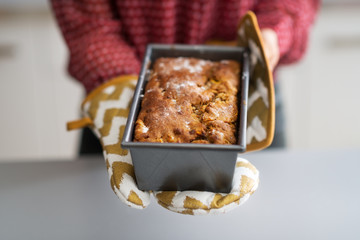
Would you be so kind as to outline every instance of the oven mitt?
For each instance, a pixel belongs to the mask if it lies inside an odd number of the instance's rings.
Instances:
[[[232,184],[232,188],[230,193],[217,193],[202,191],[166,191],[154,192],[154,194],[157,199],[159,204],[165,208],[174,212],[185,214],[194,215],[216,214],[225,213],[244,203],[254,193],[258,186],[259,182],[259,172],[248,160],[238,157],[236,163]]]
[[[248,97],[247,108],[248,108],[247,117],[247,130],[246,134],[247,140],[246,152],[263,149],[269,146],[272,142],[274,134],[275,122],[275,102],[274,89],[272,75],[265,53],[261,34],[255,14],[250,11],[241,19],[237,33],[237,45],[243,47],[249,48],[250,52],[250,77]]]
[[[102,147],[112,189],[119,198],[130,207],[141,209],[149,205],[151,192],[142,191],[137,188],[134,171],[130,154],[127,149],[122,149],[120,144],[124,133],[126,121],[129,112],[131,101],[138,76],[126,75],[111,80],[98,87],[87,96],[82,105],[83,119],[67,123],[68,130],[89,126],[100,140]],[[166,191],[152,192],[159,204],[167,209],[178,213],[199,215],[206,214],[224,213],[244,203],[257,188],[259,181],[259,174],[256,168],[246,160],[238,157],[232,184],[232,189],[230,193],[218,193],[195,191]],[[265,129],[266,134],[262,134],[264,123],[269,124],[268,118],[270,114],[265,112],[270,110],[272,106],[268,98],[268,106],[263,102],[264,108],[256,107],[259,99],[264,101],[264,91],[267,98],[271,97],[272,85],[267,84],[264,76],[268,76],[267,81],[271,80],[270,71],[257,76],[262,83],[252,85],[251,96],[255,94],[254,102],[248,109],[248,121],[251,120],[247,130],[254,133],[248,140],[248,149],[254,150],[266,147],[267,140],[271,135],[271,130]],[[257,58],[255,68],[264,71],[268,69],[260,44],[259,47],[253,46],[258,52],[251,56]],[[255,27],[252,16],[247,15],[243,21],[247,26],[244,31],[251,26],[254,30],[254,36],[258,36],[258,32]],[[260,123],[251,124],[255,118],[259,119]],[[255,38],[252,42],[261,43],[260,38]]]
[[[115,194],[130,207],[141,209],[146,207],[150,202],[150,193],[139,190],[136,184],[134,171],[130,154],[127,149],[122,149],[120,145],[123,135],[130,108],[132,97],[136,86],[137,76],[133,75],[127,75],[118,77],[103,84],[94,90],[86,97],[81,106],[82,110],[83,118],[79,120],[67,123],[67,129],[70,130],[83,127],[90,127],[99,139],[103,149],[103,153],[107,168],[110,184]]]

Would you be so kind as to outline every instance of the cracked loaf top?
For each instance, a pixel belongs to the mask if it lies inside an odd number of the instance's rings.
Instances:
[[[236,61],[228,60],[217,62],[208,61],[194,58],[183,58],[161,58],[157,59],[150,74],[149,81],[146,86],[145,92],[140,111],[136,124],[134,140],[140,142],[196,143],[236,144],[236,124],[238,112],[237,105],[237,96],[239,81],[240,64]]]

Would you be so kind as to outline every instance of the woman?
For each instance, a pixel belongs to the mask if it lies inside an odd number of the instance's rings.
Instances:
[[[69,73],[83,84],[87,92],[110,79],[125,74],[139,74],[141,63],[147,43],[169,43],[202,44],[211,40],[233,41],[236,37],[237,24],[241,18],[249,9],[256,14],[264,41],[266,55],[273,70],[279,64],[288,64],[298,61],[303,55],[306,49],[309,32],[319,5],[319,0],[274,0],[270,1],[262,0],[193,0],[189,1],[181,0],[52,0],[52,6],[70,52],[70,59],[68,67]],[[89,139],[85,135],[85,140]],[[90,150],[95,148],[90,146]]]

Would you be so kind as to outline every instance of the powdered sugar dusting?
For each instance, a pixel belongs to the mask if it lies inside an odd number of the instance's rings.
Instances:
[[[155,89],[153,88],[151,88],[147,90],[146,93],[147,93],[155,91]]]
[[[173,78],[172,81],[167,82],[165,86],[166,89],[171,89],[175,90],[178,94],[181,94],[184,90],[188,90],[190,89],[194,90],[198,88],[197,84],[194,82],[190,80],[188,80],[188,76],[185,76],[185,77],[181,79],[181,81],[178,79]]]
[[[207,64],[211,63],[210,61],[202,60],[191,61],[191,59],[180,57],[178,58],[177,58],[169,64],[163,63],[163,62],[158,65],[162,72],[168,73],[174,71],[182,71],[186,70],[190,73],[200,73],[203,71],[203,67]]]
[[[144,125],[142,125],[141,128],[141,132],[146,133],[148,132],[149,128]]]
[[[190,64],[190,60],[188,59],[179,58],[174,61],[174,63],[173,70],[177,71],[186,69],[187,70],[191,73],[199,73],[203,71],[203,67],[206,63],[207,62],[203,60],[199,60],[196,64]]]
[[[187,87],[188,86],[193,86],[191,87],[197,86],[194,82],[190,81],[185,81],[183,82],[178,84],[174,83],[172,83],[172,87],[176,89],[176,91],[180,91],[182,89]]]

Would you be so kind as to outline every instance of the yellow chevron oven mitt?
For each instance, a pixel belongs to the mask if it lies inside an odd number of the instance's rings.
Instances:
[[[141,209],[146,207],[150,202],[150,193],[142,191],[137,188],[131,157],[128,151],[121,148],[120,144],[122,139],[127,118],[129,111],[132,98],[136,84],[137,76],[133,75],[129,75],[116,78],[100,86],[90,93],[82,103],[82,111],[84,118],[77,121],[69,122],[67,126],[68,130],[75,129],[81,127],[89,126],[100,140],[109,176],[110,183],[113,190],[118,197],[129,206]]]
[[[220,193],[193,191],[166,191],[154,192],[154,194],[157,199],[159,204],[165,208],[174,212],[185,214],[194,215],[216,214],[225,213],[244,203],[254,193],[258,186],[259,182],[259,172],[253,165],[243,158],[238,157],[236,163],[235,170],[232,182],[232,188],[230,193]]]
[[[246,47],[250,49],[250,75],[249,90],[247,106],[248,110],[247,114],[247,152],[262,149],[267,147],[271,144],[274,135],[275,119],[275,108],[274,91],[272,75],[264,50],[262,37],[255,14],[250,11],[241,20],[238,28],[237,37],[237,46]]]

